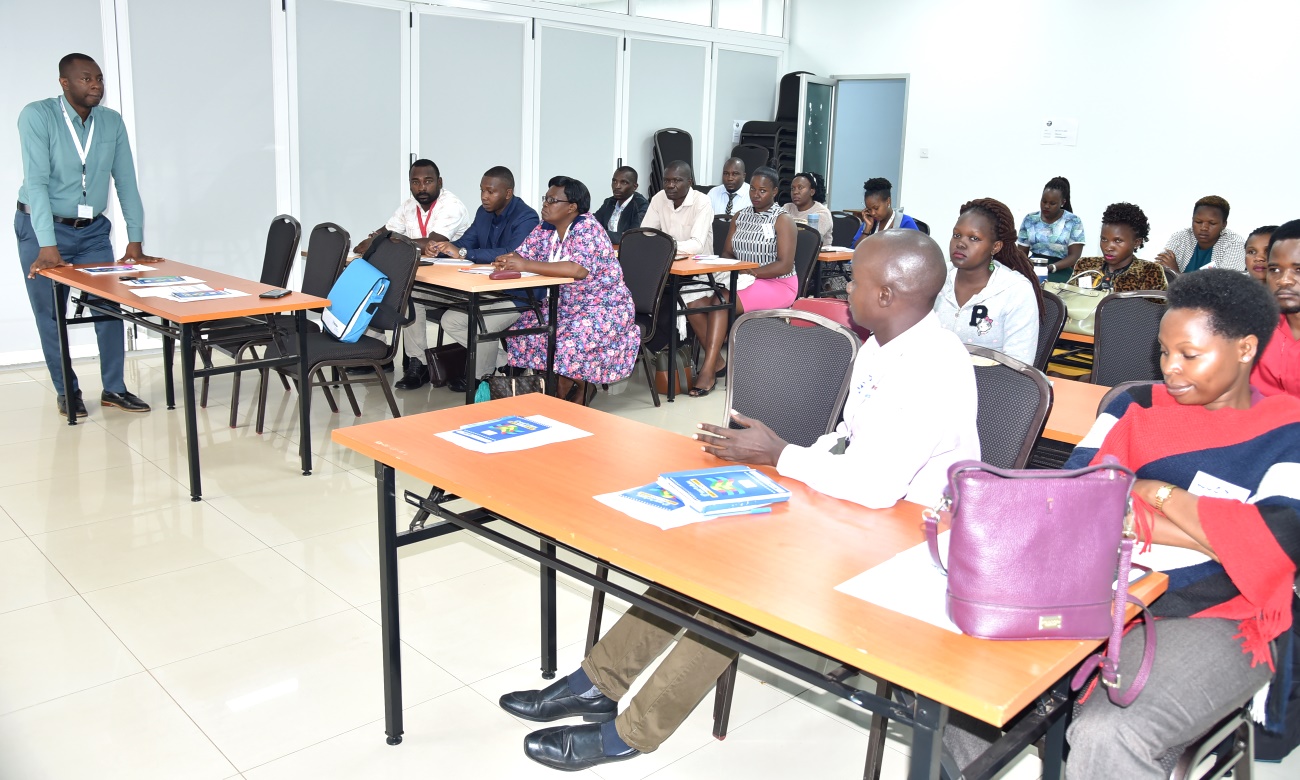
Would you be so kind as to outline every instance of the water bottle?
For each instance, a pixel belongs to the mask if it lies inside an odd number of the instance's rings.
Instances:
[[[807,215],[807,224],[814,229],[819,231],[819,221],[820,215],[817,213],[811,213]]]

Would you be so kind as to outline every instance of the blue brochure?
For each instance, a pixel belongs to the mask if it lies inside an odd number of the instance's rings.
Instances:
[[[547,430],[550,426],[524,418],[511,416],[459,428],[455,433],[484,444],[490,444],[513,439]]]
[[[758,507],[789,500],[790,492],[759,471],[745,466],[726,466],[715,468],[665,473],[659,477],[657,484],[681,500],[687,507],[704,514],[733,513],[741,509]]]
[[[644,504],[666,511],[671,511],[683,508],[685,506],[681,500],[655,482],[644,486],[624,491],[618,495],[629,500]]]

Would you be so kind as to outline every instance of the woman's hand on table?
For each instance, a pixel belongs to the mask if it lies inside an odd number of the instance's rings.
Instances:
[[[516,271],[525,271],[524,265],[526,261],[516,253],[512,252],[497,257],[493,264],[495,270]]]

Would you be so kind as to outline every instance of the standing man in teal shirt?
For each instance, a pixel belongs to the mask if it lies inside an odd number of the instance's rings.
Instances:
[[[114,263],[109,219],[102,214],[107,209],[110,178],[115,182],[129,241],[122,262],[150,263],[158,260],[142,254],[143,212],[128,138],[120,113],[99,106],[104,94],[103,72],[91,57],[76,53],[65,56],[59,63],[59,80],[64,95],[31,103],[20,113],[18,122],[24,174],[14,223],[20,259],[47,366],[58,394],[59,415],[67,415],[52,281],[37,272],[63,265],[105,265]],[[148,412],[151,407],[126,389],[124,381],[124,324],[115,319],[95,324],[103,386],[100,404],[130,412]],[[88,415],[73,375],[73,412],[78,418]]]

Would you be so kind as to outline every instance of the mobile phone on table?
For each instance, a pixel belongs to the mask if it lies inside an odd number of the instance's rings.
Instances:
[[[272,290],[269,290],[260,294],[259,297],[266,299],[276,299],[284,297],[290,294],[292,291],[285,289],[276,289]]]
[[[140,277],[135,275],[126,275],[118,277],[118,281],[134,281],[140,279]]]

